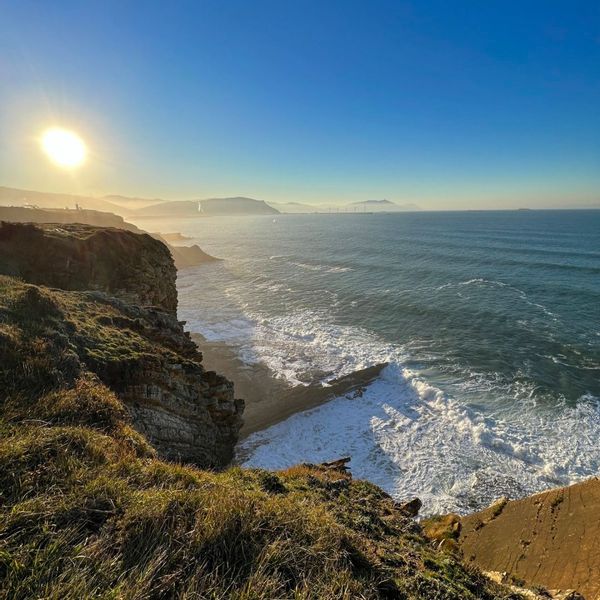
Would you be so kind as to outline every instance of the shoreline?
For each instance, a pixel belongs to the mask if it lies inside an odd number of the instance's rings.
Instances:
[[[243,416],[244,424],[240,432],[238,444],[252,434],[266,429],[285,420],[294,414],[315,408],[335,398],[352,393],[357,397],[361,396],[365,388],[377,378],[388,363],[382,363],[356,371],[336,379],[324,385],[319,382],[294,386],[276,375],[267,365],[260,363],[250,365],[243,362],[239,357],[234,346],[223,342],[212,342],[205,339],[201,334],[191,332],[191,337],[202,354],[204,369],[222,374],[234,383],[235,396],[244,399],[246,404]]]

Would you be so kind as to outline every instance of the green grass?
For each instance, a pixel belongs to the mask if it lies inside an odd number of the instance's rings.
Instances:
[[[423,598],[458,599],[507,597],[475,572],[466,570],[458,561],[435,552],[422,537],[419,526],[402,515],[391,500],[375,486],[308,466],[279,473],[233,468],[219,474],[149,458],[127,440],[85,425],[3,424],[0,445],[0,598],[9,598],[357,598]]]

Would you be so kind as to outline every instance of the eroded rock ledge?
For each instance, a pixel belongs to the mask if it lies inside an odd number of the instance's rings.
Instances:
[[[465,561],[473,563],[485,571],[506,573],[533,586],[542,586],[549,590],[576,590],[588,600],[600,599],[600,480],[595,478],[567,487],[554,489],[519,500],[509,501],[505,499],[480,512],[461,518],[461,528],[458,542],[463,553]],[[556,591],[556,597],[561,597]]]

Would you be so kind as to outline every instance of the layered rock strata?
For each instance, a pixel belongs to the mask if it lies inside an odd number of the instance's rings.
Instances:
[[[13,400],[27,388],[32,398],[57,390],[73,388],[82,377],[96,377],[113,391],[129,410],[134,428],[143,433],[162,457],[208,468],[223,467],[230,462],[242,423],[243,401],[234,399],[233,384],[224,377],[203,367],[201,354],[176,316],[175,268],[167,247],[149,236],[118,230],[79,225],[39,226],[3,223],[0,227],[0,271],[17,277],[0,276],[0,402]]]

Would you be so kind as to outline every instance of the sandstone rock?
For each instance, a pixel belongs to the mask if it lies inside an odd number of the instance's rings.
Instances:
[[[326,470],[332,470],[336,471],[347,472],[349,469],[347,465],[351,460],[351,457],[345,457],[329,462],[324,462],[319,465],[318,466]]]
[[[509,498],[505,496],[502,496],[490,504],[487,510],[489,513],[491,519],[495,518],[500,515],[506,505],[509,501]]]
[[[135,428],[146,436],[162,457],[195,464],[205,467],[222,467],[230,462],[242,422],[243,400],[234,398],[233,384],[225,378],[212,371],[206,371],[201,363],[202,357],[178,321],[165,313],[133,307],[113,299],[106,299],[109,303],[137,323],[137,332],[146,338],[153,351],[151,355],[141,354],[124,360],[119,356],[91,360],[88,364],[95,373],[118,394],[130,411]]]
[[[580,598],[574,590],[589,600],[600,597],[600,481],[595,478],[569,487],[554,489],[519,500],[509,501],[505,499],[480,512],[461,518],[462,527],[459,540],[465,559],[472,562],[485,571],[495,571],[506,572],[530,587],[537,586],[561,591],[565,598]]]
[[[548,590],[553,600],[585,600],[585,598],[575,590]]]
[[[146,233],[116,214],[94,210],[45,209],[18,207],[0,207],[0,221],[19,223],[32,223],[49,224],[55,227],[59,224],[82,224],[96,227],[121,229],[140,234]],[[208,262],[221,260],[206,253],[196,245],[188,246],[174,246],[169,242],[193,239],[178,233],[172,233],[168,234],[150,233],[152,237],[162,242],[168,247],[177,269],[195,266]]]
[[[424,519],[421,523],[424,535],[429,539],[435,542],[440,542],[447,539],[456,540],[459,536],[461,528],[460,516],[454,514],[436,516]]]
[[[205,253],[198,245],[184,246],[175,246],[168,244],[166,244],[170,251],[177,269],[183,269],[189,267],[197,266],[205,263],[216,262],[222,260]]]

